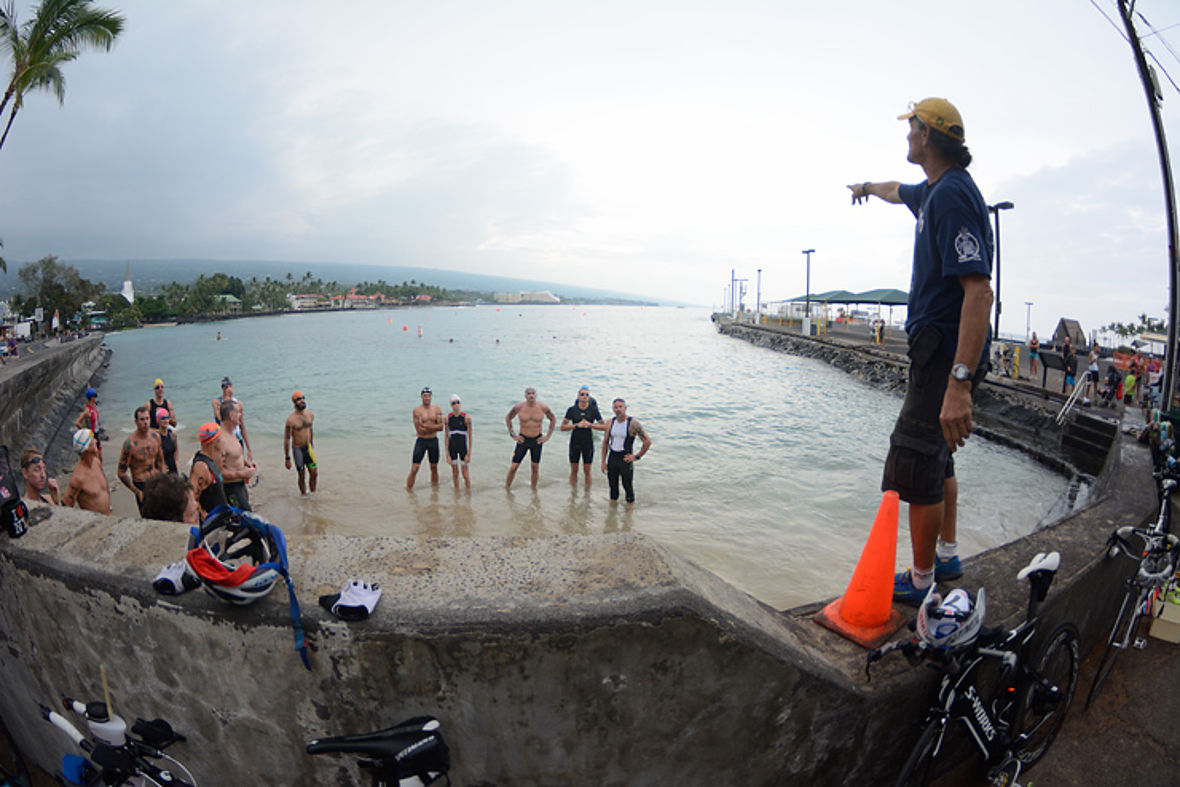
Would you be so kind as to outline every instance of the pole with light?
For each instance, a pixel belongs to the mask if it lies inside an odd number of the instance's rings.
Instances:
[[[993,213],[995,217],[995,323],[993,338],[999,340],[999,325],[1001,310],[1001,274],[1000,211],[1011,209],[1015,206],[1009,201],[1005,201],[988,206],[989,212]]]
[[[809,249],[801,251],[807,257],[806,268],[806,283],[805,306],[805,316],[810,317],[810,261],[811,255],[816,251],[813,249]]]
[[[760,267],[757,271],[757,283],[756,306],[755,312],[756,322],[760,325],[761,309],[761,274],[762,270]]]

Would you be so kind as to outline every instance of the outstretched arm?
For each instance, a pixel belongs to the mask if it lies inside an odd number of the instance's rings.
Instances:
[[[884,201],[895,204],[901,204],[898,190],[901,183],[894,181],[877,183],[873,182],[867,182],[847,185],[852,194],[852,204],[858,204],[863,201],[867,201],[869,196],[875,196]]]

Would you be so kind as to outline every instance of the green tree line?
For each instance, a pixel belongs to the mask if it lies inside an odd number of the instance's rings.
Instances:
[[[220,272],[200,276],[188,285],[173,281],[155,293],[137,293],[134,303],[129,303],[121,294],[105,292],[105,287],[82,278],[75,267],[60,262],[54,255],[19,268],[18,275],[22,292],[12,298],[10,306],[18,315],[31,316],[39,306],[47,324],[56,310],[63,326],[83,322],[83,303],[93,302],[95,310],[106,312],[109,327],[132,327],[148,322],[159,322],[217,316],[233,310],[222,296],[232,296],[240,301],[240,310],[245,313],[282,311],[289,308],[287,294],[316,294],[328,306],[332,295],[346,295],[353,291],[360,295],[383,294],[387,300],[405,303],[427,294],[434,301],[447,302],[487,298],[489,294],[465,290],[452,290],[412,280],[395,285],[384,281],[364,282],[351,286],[320,279],[308,271],[299,280],[291,273],[280,279],[250,277],[248,281]]]

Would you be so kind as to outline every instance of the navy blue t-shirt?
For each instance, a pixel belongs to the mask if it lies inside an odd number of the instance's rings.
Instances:
[[[906,333],[912,337],[923,325],[932,324],[942,332],[941,352],[953,359],[956,350],[964,291],[957,277],[980,273],[990,277],[993,241],[986,203],[968,172],[960,168],[951,168],[932,186],[927,182],[899,187],[899,197],[917,218],[914,247],[913,268],[907,311]]]

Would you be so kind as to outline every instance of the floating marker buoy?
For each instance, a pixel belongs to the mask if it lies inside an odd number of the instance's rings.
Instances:
[[[408,326],[407,325],[403,325],[403,332],[407,331],[408,330]]]

